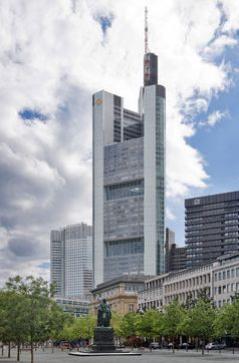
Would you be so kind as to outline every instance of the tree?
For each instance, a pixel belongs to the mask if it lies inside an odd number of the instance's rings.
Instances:
[[[227,304],[217,311],[217,312],[214,323],[214,333],[216,337],[222,337],[226,335],[228,335],[235,339],[239,337],[239,299],[235,298],[232,303],[233,304]]]
[[[138,335],[138,322],[141,317],[140,318],[140,314],[134,312],[130,312],[123,316],[123,317],[120,323],[119,330],[120,336],[127,338],[129,337]]]
[[[120,314],[113,311],[112,314],[111,325],[114,330],[115,335],[118,337],[122,336],[121,335],[121,331],[120,328],[123,317],[124,316]]]
[[[162,330],[163,318],[162,313],[156,310],[152,309],[151,310],[147,310],[144,314],[140,315],[140,317],[138,320],[137,324],[137,328],[139,335],[146,338],[151,340],[162,335]]]
[[[55,306],[55,303],[52,299],[54,292],[51,286],[41,278],[34,278],[33,276],[29,276],[24,279],[17,275],[15,278],[10,278],[5,285],[5,291],[15,295],[18,302],[16,310],[19,316],[19,325],[21,327],[23,316],[25,323],[21,330],[24,334],[25,339],[30,343],[31,351],[31,363],[34,363],[34,344],[45,341],[51,337],[51,330],[53,326],[52,323],[51,314]],[[17,331],[12,328],[13,336]],[[22,301],[22,304],[19,302]]]
[[[165,311],[163,316],[162,327],[162,332],[163,334],[171,339],[173,344],[173,352],[174,350],[174,343],[175,339],[181,332],[180,330],[182,322],[185,317],[185,310],[182,305],[179,304],[178,300],[173,300],[170,304],[166,306]]]
[[[25,330],[27,322],[25,314],[25,304],[26,302],[23,296],[15,291],[4,291],[2,290],[0,294],[0,329],[2,337],[2,341],[8,343],[8,357],[10,357],[10,343],[13,342],[17,345],[17,361],[21,360],[20,359],[20,346],[26,338]]]
[[[194,307],[189,310],[181,324],[180,328],[186,335],[191,336],[198,338],[202,341],[202,354],[204,354],[204,348],[206,340],[213,336],[214,328],[214,321],[216,313],[213,305],[210,300],[198,299]]]
[[[72,330],[73,334],[76,340],[77,339],[81,338],[84,339],[91,339],[94,335],[94,329],[96,325],[96,317],[92,315],[88,315],[86,316],[82,316],[78,318],[75,319],[74,324]]]

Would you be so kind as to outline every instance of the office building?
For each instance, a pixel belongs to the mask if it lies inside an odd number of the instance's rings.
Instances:
[[[138,309],[144,311],[150,309],[155,309],[162,310],[164,303],[163,286],[165,279],[171,275],[171,273],[166,273],[156,276],[155,276],[145,280],[144,287],[138,294]]]
[[[217,257],[231,253],[239,250],[239,192],[228,192],[230,193],[225,193],[189,199],[185,200],[185,240],[187,248],[187,265],[189,268],[199,266],[214,261]]]
[[[60,306],[64,312],[69,314],[75,317],[86,316],[89,312],[89,301],[85,301],[76,299],[66,298],[60,297],[56,297],[55,300],[58,306]]]
[[[155,54],[146,52],[144,58],[144,86],[140,91],[138,113],[124,108],[124,99],[117,95],[104,91],[99,91],[93,95],[93,246],[94,286],[113,278],[125,274],[137,274],[154,275],[164,272],[165,267],[164,244],[164,218],[165,140],[165,88],[157,83],[157,58]]]
[[[92,288],[93,273],[92,272],[92,227],[82,223],[81,224],[71,225],[59,230],[55,230],[51,232],[51,282],[56,284],[56,296],[61,297],[89,299],[89,292]]]
[[[205,295],[213,301],[216,307],[221,307],[227,303],[231,303],[234,297],[239,295],[239,253],[237,253],[221,256],[217,258],[214,262],[198,267],[177,272],[172,272],[154,277],[146,280],[145,282],[144,289],[138,293],[138,301],[139,309],[144,309],[156,308],[160,310],[166,305],[170,304],[173,300],[178,299],[179,303],[183,304],[198,299],[200,296]]]
[[[178,271],[186,268],[187,254],[186,247],[178,247],[176,243],[175,242],[175,233],[171,230],[168,228],[166,228],[166,232],[165,253],[165,272],[176,271]]]

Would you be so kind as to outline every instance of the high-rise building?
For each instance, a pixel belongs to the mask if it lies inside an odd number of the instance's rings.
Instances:
[[[187,266],[191,268],[216,260],[217,257],[238,251],[239,247],[239,191],[235,192],[231,192],[194,198],[185,200],[185,235],[187,250]]]
[[[81,224],[71,225],[57,231],[51,231],[51,282],[56,284],[56,296],[63,297],[87,299],[89,297],[89,293],[92,288],[93,273],[92,272],[92,227],[82,223]]]
[[[147,52],[144,56],[144,86],[140,91],[138,113],[124,108],[124,101],[122,97],[105,91],[99,91],[93,95],[93,248],[94,282],[95,286],[105,281],[124,274],[136,274],[155,275],[164,272],[164,200],[165,156],[165,87],[157,84],[157,55]]]
[[[187,260],[187,256],[186,247],[178,247],[175,241],[175,235],[174,231],[173,231],[168,228],[166,228],[166,232],[165,253],[165,272],[176,271],[184,269],[187,267],[186,260]]]

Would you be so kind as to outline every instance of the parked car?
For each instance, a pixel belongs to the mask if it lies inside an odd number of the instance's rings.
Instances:
[[[161,347],[159,343],[160,342],[151,342],[149,346],[150,349],[160,349]]]
[[[62,350],[65,349],[71,349],[72,347],[70,343],[71,342],[65,341],[61,341],[59,345],[59,346]]]
[[[171,342],[167,344],[167,348],[170,349],[174,348],[173,347],[173,343]],[[175,345],[174,343],[174,347],[175,349]]]
[[[196,347],[192,344],[187,342],[183,342],[185,343],[179,344],[178,348],[181,349],[193,349]]]
[[[211,342],[209,343],[205,346],[206,351],[207,350],[218,350],[225,349],[226,346],[225,343]]]

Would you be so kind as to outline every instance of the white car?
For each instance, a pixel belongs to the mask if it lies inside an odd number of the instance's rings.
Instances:
[[[226,347],[225,343],[209,342],[211,343],[208,343],[205,347],[206,350],[220,350],[225,348]]]

